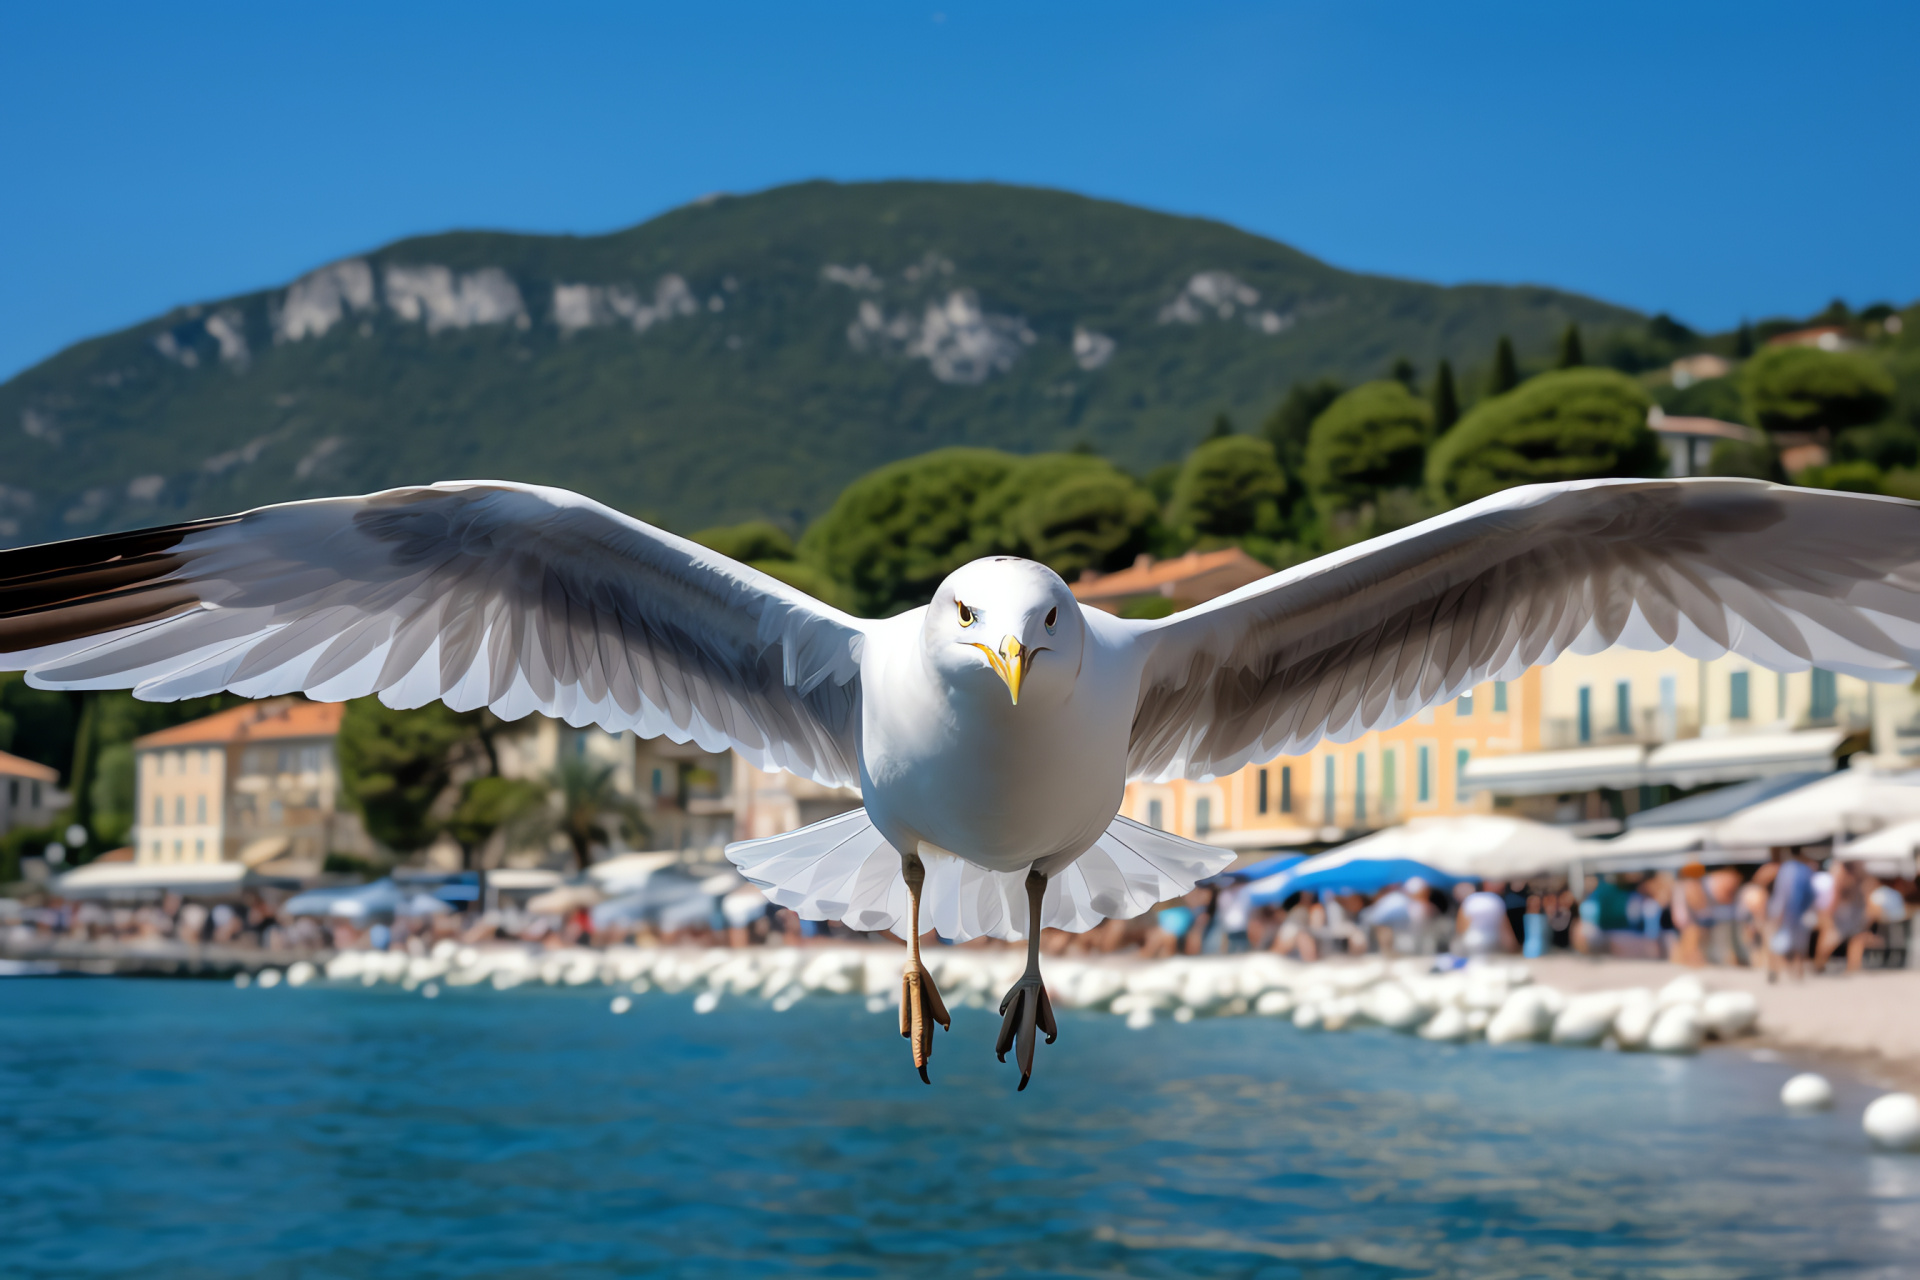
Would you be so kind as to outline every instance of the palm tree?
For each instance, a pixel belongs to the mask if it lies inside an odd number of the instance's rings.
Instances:
[[[633,797],[613,785],[614,766],[569,756],[563,757],[547,780],[560,807],[544,809],[548,832],[557,831],[567,838],[575,857],[577,870],[584,871],[591,861],[591,845],[596,838],[610,843],[618,831],[641,837],[651,833],[642,810]]]

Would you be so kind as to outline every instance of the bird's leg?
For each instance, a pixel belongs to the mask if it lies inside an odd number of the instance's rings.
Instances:
[[[996,1046],[997,1058],[1004,1063],[1006,1051],[1018,1041],[1016,1060],[1021,1072],[1019,1090],[1025,1090],[1031,1077],[1036,1045],[1036,1028],[1045,1032],[1049,1045],[1057,1039],[1057,1027],[1039,967],[1039,951],[1042,905],[1048,879],[1035,868],[1030,870],[1025,884],[1029,901],[1028,955],[1026,969],[999,1006],[1004,1018]]]
[[[924,863],[917,853],[907,853],[902,857],[902,874],[909,893],[909,912],[908,961],[903,972],[903,987],[900,1011],[901,1035],[912,1042],[914,1064],[924,1082],[931,1083],[926,1067],[933,1049],[932,1026],[936,1022],[944,1029],[950,1030],[950,1017],[930,975],[921,960],[919,946],[919,913],[921,893],[925,877]]]

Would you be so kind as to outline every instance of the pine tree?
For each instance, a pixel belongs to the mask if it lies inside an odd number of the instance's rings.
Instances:
[[[1568,369],[1579,367],[1585,364],[1584,351],[1578,324],[1569,324],[1561,337],[1557,368]]]
[[[1751,356],[1755,348],[1754,335],[1751,325],[1744,318],[1735,334],[1734,354],[1737,359],[1745,359]]]
[[[1496,350],[1493,369],[1489,381],[1489,395],[1501,395],[1515,388],[1520,380],[1512,344],[1509,338],[1504,335],[1499,338]]]
[[[1399,382],[1410,392],[1417,392],[1417,371],[1411,362],[1404,356],[1398,356],[1392,363],[1389,374],[1392,380]]]
[[[1228,412],[1222,411],[1216,414],[1209,434],[1207,439],[1219,439],[1236,434],[1233,422]]]
[[[1443,434],[1459,419],[1460,414],[1453,374],[1449,361],[1442,359],[1437,367],[1431,402],[1433,409],[1435,436]]]

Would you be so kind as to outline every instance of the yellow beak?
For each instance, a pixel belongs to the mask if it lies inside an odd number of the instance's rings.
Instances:
[[[1034,651],[1025,647],[1016,637],[1009,635],[1002,640],[999,654],[976,642],[972,645],[984,653],[993,669],[1007,685],[1013,704],[1017,705],[1024,678],[1032,662]]]

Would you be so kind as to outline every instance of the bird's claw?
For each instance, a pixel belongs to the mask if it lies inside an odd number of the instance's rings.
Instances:
[[[925,965],[909,964],[903,972],[903,986],[900,1013],[901,1035],[912,1042],[914,1064],[923,1082],[931,1084],[927,1069],[933,1048],[932,1025],[937,1022],[943,1029],[950,1030],[950,1016]]]
[[[1048,1045],[1055,1042],[1059,1033],[1044,982],[1036,975],[1021,978],[1007,993],[1000,1005],[1003,1021],[996,1044],[998,1061],[1004,1062],[1006,1052],[1017,1043],[1016,1062],[1022,1072],[1018,1091],[1026,1089],[1032,1073],[1036,1044],[1036,1030],[1045,1032]]]

